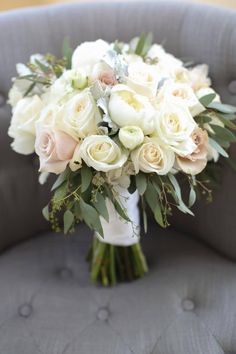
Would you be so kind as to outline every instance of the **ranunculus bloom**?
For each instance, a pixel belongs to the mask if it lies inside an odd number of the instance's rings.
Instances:
[[[83,140],[82,144],[81,144],[79,149],[81,158],[84,160],[87,165],[94,168],[95,170],[105,172],[122,167],[127,160],[127,154],[123,151],[120,148],[110,137],[103,135],[91,135]]]
[[[126,127],[122,127],[119,131],[119,139],[125,148],[132,150],[142,143],[144,139],[144,135],[142,130],[140,127],[134,126],[124,126]]]
[[[160,175],[164,175],[168,173],[172,168],[174,164],[175,159],[175,155],[173,151],[167,149],[160,145],[158,139],[154,138],[145,138],[144,143],[138,148],[131,153],[131,159],[134,165],[135,170],[136,174],[141,171],[148,173],[154,172]]]
[[[72,157],[77,144],[77,142],[70,136],[62,131],[54,130],[50,128],[43,128],[39,125],[37,128],[37,132],[35,146],[35,150],[39,157],[40,161],[40,172],[48,172],[58,174],[63,172],[70,161]]]
[[[196,147],[193,153],[184,157],[178,156],[177,157],[177,163],[180,169],[184,172],[188,174],[195,175],[201,172],[205,168],[207,163],[208,149],[208,135],[206,131],[201,129],[202,128],[198,128],[192,133],[192,138],[196,146]]]

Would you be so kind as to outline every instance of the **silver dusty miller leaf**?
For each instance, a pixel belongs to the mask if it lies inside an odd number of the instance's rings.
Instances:
[[[128,65],[123,58],[122,55],[118,54],[115,50],[110,49],[105,55],[103,58],[103,61],[110,66],[113,70],[119,82],[123,82],[127,76],[128,74]]]

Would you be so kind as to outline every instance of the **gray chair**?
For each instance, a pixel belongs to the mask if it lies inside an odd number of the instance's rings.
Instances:
[[[100,37],[110,41],[115,39],[128,40],[142,31],[152,31],[156,42],[164,42],[166,49],[179,57],[191,59],[198,63],[206,62],[210,65],[214,86],[228,103],[236,104],[236,13],[230,10],[181,2],[145,2],[139,3],[76,4],[27,9],[0,14],[0,217],[0,350],[1,354],[210,354],[236,353],[236,177],[227,167],[223,176],[222,187],[215,195],[215,201],[210,206],[200,202],[195,209],[196,218],[188,217],[176,213],[172,221],[175,228],[163,231],[151,223],[148,234],[142,239],[150,267],[150,272],[146,277],[131,284],[123,284],[113,288],[103,289],[90,283],[85,256],[92,234],[82,225],[76,235],[67,237],[52,233],[41,215],[41,209],[47,202],[50,190],[37,184],[37,160],[34,156],[24,157],[11,151],[7,130],[10,118],[10,110],[7,104],[7,93],[11,84],[11,78],[15,73],[15,63],[27,61],[30,54],[52,52],[59,56],[63,38],[67,35],[71,38],[73,46],[85,40],[93,40]],[[236,149],[231,152],[236,156]]]

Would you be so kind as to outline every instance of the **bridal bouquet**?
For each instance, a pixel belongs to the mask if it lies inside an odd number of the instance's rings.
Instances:
[[[64,55],[60,60],[53,55],[32,55],[28,64],[17,64],[17,77],[13,79],[13,85],[8,96],[13,112],[8,135],[13,138],[12,147],[17,153],[26,154],[36,153],[39,158],[40,183],[44,183],[50,173],[58,175],[52,189],[52,198],[42,212],[56,231],[73,232],[79,222],[84,221],[95,234],[88,257],[92,280],[107,285],[143,276],[148,271],[146,260],[140,245],[140,227],[139,206],[142,212],[143,228],[147,230],[147,209],[151,210],[157,223],[162,227],[167,227],[173,207],[193,216],[191,208],[199,195],[205,194],[210,202],[213,188],[217,182],[218,160],[220,155],[230,160],[227,152],[231,142],[235,142],[233,131],[236,127],[234,123],[236,108],[222,103],[220,97],[212,88],[206,65],[191,66],[165,51],[161,45],[151,43],[151,35],[141,34],[140,38],[133,38],[129,44],[116,41],[110,44],[102,40],[82,43],[73,52],[66,41],[64,45]],[[184,202],[181,191],[183,186],[189,188],[189,197]]]

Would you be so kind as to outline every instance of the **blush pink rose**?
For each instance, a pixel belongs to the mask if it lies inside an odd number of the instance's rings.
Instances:
[[[206,131],[200,128],[196,128],[192,134],[192,138],[196,146],[196,147],[193,153],[184,157],[177,156],[177,163],[180,169],[184,172],[188,174],[195,175],[201,172],[206,167],[208,159],[207,160],[208,150],[208,135]]]
[[[93,82],[99,80],[105,87],[106,85],[113,86],[118,83],[117,82],[116,76],[114,72],[110,66],[103,62],[102,62],[95,64],[92,74],[92,80]]]
[[[73,156],[74,151],[78,143],[69,135],[61,131],[48,128],[37,132],[35,146],[35,150],[39,157],[40,161],[40,172],[48,172],[52,173],[59,174],[63,172]]]

